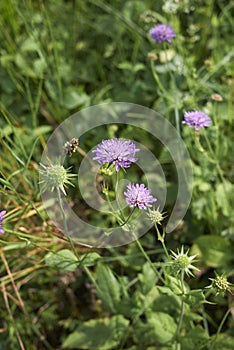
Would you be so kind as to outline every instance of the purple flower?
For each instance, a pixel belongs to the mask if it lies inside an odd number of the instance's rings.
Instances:
[[[147,189],[144,184],[138,184],[134,185],[133,183],[129,183],[127,187],[127,191],[123,193],[125,194],[126,202],[131,206],[129,207],[134,207],[138,206],[139,209],[147,209],[147,207],[152,207],[152,203],[157,201],[158,200],[151,195],[151,190]]]
[[[176,36],[175,32],[171,26],[169,25],[164,24],[161,24],[157,25],[153,28],[150,31],[150,36],[158,43],[160,43],[164,41],[171,42],[171,39],[175,37]]]
[[[97,155],[93,159],[97,161],[97,162],[101,164],[110,163],[114,164],[117,172],[120,170],[120,167],[126,168],[130,167],[131,163],[135,162],[139,159],[135,157],[135,153],[139,151],[136,147],[131,141],[123,139],[114,138],[107,140],[102,140],[102,143],[98,144],[96,149],[92,151]]]
[[[209,127],[211,123],[211,119],[208,117],[206,113],[199,111],[192,111],[190,112],[186,112],[184,116],[184,121],[182,121],[183,124],[187,124],[189,127],[193,127],[194,126],[196,131],[198,131],[200,128]]]
[[[6,211],[4,210],[0,212],[0,230],[0,234],[4,234],[5,232],[2,227],[2,224],[1,223],[2,223],[4,219],[4,215],[6,214]]]

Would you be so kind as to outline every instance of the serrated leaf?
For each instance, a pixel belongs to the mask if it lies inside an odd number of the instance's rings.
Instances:
[[[69,348],[76,349],[80,348],[85,350],[86,349],[99,349],[106,350],[115,348],[119,343],[127,328],[129,323],[122,315],[116,315],[109,319],[107,318],[100,319],[87,321],[80,325],[78,329],[67,337],[63,343],[63,348]]]
[[[110,268],[102,264],[98,264],[97,271],[97,285],[98,283],[97,293],[107,311],[111,313],[116,313],[118,308],[118,305],[120,301],[120,285],[110,269]]]
[[[69,250],[67,248],[56,253],[50,253],[46,255],[45,260],[46,264],[47,264],[52,267],[56,268],[65,272],[66,271],[74,272],[79,264],[79,262],[76,256]]]

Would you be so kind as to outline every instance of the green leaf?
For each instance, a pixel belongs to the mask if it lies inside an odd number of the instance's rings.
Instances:
[[[223,215],[228,216],[226,217],[232,216],[233,207],[234,203],[234,199],[233,195],[234,191],[234,185],[229,182],[230,181],[226,181],[223,183],[221,183],[217,185],[216,192],[216,197],[217,205],[221,210],[223,214]]]
[[[195,240],[195,244],[193,246],[191,250],[191,254],[198,254],[200,258],[204,261],[207,266],[214,267],[224,266],[228,264],[232,258],[231,246],[229,242],[224,238],[216,235],[208,235],[206,236],[201,236]]]
[[[181,348],[184,349],[188,350],[201,349],[206,345],[209,339],[209,336],[206,331],[199,326],[197,326],[190,331],[183,337],[181,339]]]
[[[66,271],[74,272],[77,268],[79,262],[76,256],[69,250],[67,248],[56,253],[50,253],[46,255],[45,260],[46,264],[47,264],[52,267],[56,268],[65,272]]]
[[[88,95],[82,92],[80,92],[76,89],[72,87],[68,87],[65,91],[64,96],[64,98],[62,102],[62,106],[68,109],[72,109],[77,107],[80,106],[87,104],[87,103],[89,100],[89,99]]]
[[[39,46],[34,39],[30,38],[27,38],[22,44],[20,48],[20,49],[22,52],[26,51],[24,52],[33,51],[39,51]]]
[[[107,311],[111,313],[116,313],[118,309],[118,305],[120,301],[120,285],[110,269],[110,268],[99,263],[97,269],[97,282],[98,286],[97,293]]]
[[[177,325],[174,319],[169,315],[165,313],[161,312],[151,313],[147,318],[146,324],[138,323],[139,328],[135,330],[138,338],[139,336],[139,341],[148,344],[158,342],[161,344],[165,344],[172,340],[175,335],[177,329]]]
[[[91,252],[85,255],[83,255],[80,257],[81,263],[80,265],[83,266],[91,266],[96,265],[97,261],[102,257],[97,253],[95,252]]]
[[[63,348],[72,348],[79,349],[77,348],[86,349],[101,349],[103,350],[112,349],[118,345],[121,339],[125,333],[129,323],[122,315],[116,315],[109,319],[107,318],[92,320],[82,323],[78,329],[67,337],[63,343]]]
[[[214,350],[221,350],[219,349],[226,350],[233,350],[234,338],[229,335],[225,333],[222,333],[217,336],[218,337],[214,336],[212,337],[214,342],[214,346],[211,348]]]
[[[142,286],[141,287],[143,294],[147,294],[152,288],[155,284],[157,279],[157,277],[154,271],[149,262],[146,262],[143,267],[142,271],[143,272],[138,275],[139,281],[140,281]]]

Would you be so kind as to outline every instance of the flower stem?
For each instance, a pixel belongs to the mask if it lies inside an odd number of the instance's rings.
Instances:
[[[157,230],[158,239],[161,243],[163,247],[165,253],[168,259],[170,259],[170,257],[165,244],[164,241],[165,233],[164,231],[162,236],[158,228],[157,224],[155,224],[156,232]]]
[[[61,189],[57,188],[58,199],[59,201],[59,205],[62,215],[63,222],[64,226],[65,234],[73,252],[75,255],[79,263],[78,267],[82,264],[82,260],[81,260],[79,255],[75,247],[74,243],[69,234],[68,229],[65,213],[62,203],[62,200],[60,190]],[[95,280],[92,275],[87,266],[84,265],[82,266],[84,270],[93,284],[94,284],[97,289],[99,288]]]
[[[151,260],[145,251],[141,243],[140,242],[140,241],[136,236],[134,232],[133,233],[133,234],[135,238],[137,244],[141,252],[145,258],[149,263],[152,268],[157,276],[158,276],[159,280],[161,280],[161,282],[165,284],[165,281],[162,276],[157,269],[156,269]]]
[[[179,320],[176,333],[176,346],[175,350],[179,350],[179,337],[182,325],[184,313],[185,306],[183,298],[185,294],[184,277],[184,271],[182,270],[180,274],[180,279],[182,294],[182,300],[181,304]]]
[[[226,321],[227,318],[234,305],[234,302],[232,302],[230,306],[223,317],[223,318],[214,337],[212,340],[210,348],[210,350],[213,350],[216,340],[221,331],[225,321]]]

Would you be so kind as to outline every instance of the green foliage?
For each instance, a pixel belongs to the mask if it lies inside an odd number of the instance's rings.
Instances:
[[[234,328],[231,313],[233,306],[233,243],[234,239],[233,96],[233,3],[220,1],[138,1],[64,0],[34,1],[2,0],[0,6],[1,63],[0,68],[1,117],[0,122],[0,211],[6,208],[7,214],[3,224],[7,234],[0,236],[0,280],[1,284],[0,309],[0,349],[12,350],[92,349],[160,350],[233,349]],[[75,247],[69,246],[69,241],[51,222],[41,202],[38,183],[38,170],[42,152],[50,135],[57,126],[70,115],[92,105],[114,101],[124,101],[144,105],[161,114],[175,126],[183,139],[191,157],[194,175],[193,197],[186,216],[175,231],[165,236],[165,247],[161,246],[154,228],[138,241],[127,246],[95,251],[75,241]],[[136,140],[149,149],[159,161],[167,182],[167,196],[164,210],[170,216],[178,191],[176,167],[167,148],[143,129],[117,124],[94,129],[82,137],[80,145],[83,152],[87,152],[103,139],[117,137]],[[196,255],[195,266],[201,270],[190,278],[175,273],[171,267],[170,251],[177,251],[183,245],[190,249],[189,254]],[[86,207],[77,188],[68,188],[69,198],[77,213],[89,223],[102,227],[104,216]],[[195,135],[194,130],[181,124],[184,111],[203,109],[212,118],[212,125]],[[148,35],[150,29],[157,23],[171,24],[178,36],[168,45],[157,45]],[[216,275],[227,277],[228,288],[222,294],[208,287]],[[129,177],[134,181],[147,181],[139,168],[128,168]],[[69,159],[68,165],[74,167],[82,161],[83,155],[79,153],[76,158]],[[109,216],[106,221],[111,225],[118,225],[117,217]],[[149,172],[149,179],[154,180],[158,174]],[[164,221],[158,229],[163,233]],[[115,196],[113,185],[111,195]]]
[[[193,248],[196,253],[198,253],[201,260],[204,261],[207,266],[215,267],[223,267],[227,266],[231,261],[233,257],[231,245],[227,240],[219,236],[210,235],[208,236],[203,236],[196,239]]]
[[[146,318],[146,322],[137,324],[137,330],[136,335],[137,339],[137,343],[148,344],[152,344],[158,342],[161,344],[165,344],[171,341],[175,335],[177,327],[175,320],[169,315],[165,313],[161,312],[152,313]]]
[[[121,315],[116,315],[109,319],[107,318],[87,321],[80,325],[78,329],[69,335],[67,339],[63,343],[63,348],[71,349],[75,348],[90,349],[112,349],[116,347],[120,343],[126,329],[129,323],[130,322]]]
[[[81,266],[91,266],[95,265],[98,260],[100,259],[100,255],[94,252],[91,252],[87,254],[83,255],[82,255],[78,258],[74,253],[67,249],[64,249],[60,251],[55,253],[49,253],[45,256],[45,260],[46,264],[59,270],[61,270],[61,272],[65,272],[68,271],[72,272],[76,271],[77,268]]]
[[[97,292],[106,310],[113,314],[117,312],[118,307],[120,300],[120,287],[118,282],[111,270],[110,268],[104,265],[100,264],[98,264],[97,271],[97,285],[98,287]]]

